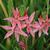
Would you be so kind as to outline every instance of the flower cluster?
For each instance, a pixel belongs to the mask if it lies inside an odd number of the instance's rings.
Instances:
[[[38,31],[39,38],[41,36],[42,32],[44,32],[44,34],[48,35],[48,29],[50,27],[50,19],[48,18],[48,15],[46,15],[46,19],[43,19],[42,16],[41,16],[38,18],[38,21],[35,21],[34,16],[35,15],[35,12],[34,12],[29,17],[27,13],[27,10],[25,10],[25,12],[24,12],[24,16],[20,16],[20,13],[17,7],[15,11],[14,8],[13,8],[12,12],[13,12],[13,17],[6,18],[4,20],[6,20],[9,21],[11,23],[11,26],[0,26],[9,32],[6,33],[6,35],[5,35],[5,39],[9,37],[14,33],[15,34],[15,37],[17,41],[19,41],[19,37],[21,35],[25,37],[28,37],[29,35],[28,34],[31,34],[33,38],[35,37],[35,33]],[[26,28],[26,32],[23,31],[24,28]],[[26,33],[27,32],[27,33]]]
[[[26,50],[27,49],[27,45],[22,41],[19,42],[19,46],[20,46],[22,50]]]

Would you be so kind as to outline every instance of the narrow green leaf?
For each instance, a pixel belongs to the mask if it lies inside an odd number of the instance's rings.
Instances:
[[[0,43],[0,47],[4,50],[9,50],[1,44]]]
[[[13,4],[13,0],[8,0],[8,12],[9,16],[12,16],[12,12]]]
[[[24,14],[25,9],[26,9],[25,5],[20,5],[19,7],[20,15],[23,16]]]
[[[27,41],[28,49],[29,50],[33,49],[32,48],[32,36],[29,36]]]
[[[33,0],[30,0],[30,3],[28,11],[28,15],[30,15],[34,10],[34,4]]]
[[[44,41],[43,36],[39,38],[37,44],[37,50],[43,50]]]

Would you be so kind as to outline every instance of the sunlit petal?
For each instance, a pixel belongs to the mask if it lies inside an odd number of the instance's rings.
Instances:
[[[48,32],[47,32],[44,30],[43,29],[44,34],[48,35]]]
[[[35,12],[33,12],[29,18],[29,22],[31,23],[32,22],[34,18]]]
[[[6,30],[11,30],[13,28],[9,26],[0,26],[1,27]]]
[[[17,41],[18,43],[19,41],[19,35],[15,30],[15,37]]]
[[[13,18],[14,17],[11,17],[3,19],[6,20],[12,24]]]
[[[21,30],[20,30],[19,34],[25,37],[28,37],[26,33]]]
[[[8,31],[5,36],[4,39],[5,39],[11,36],[13,33],[12,31]]]

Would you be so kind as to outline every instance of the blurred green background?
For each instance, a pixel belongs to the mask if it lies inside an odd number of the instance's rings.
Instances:
[[[36,12],[35,17],[36,22],[37,21],[40,14],[41,15],[42,15],[44,19],[47,12],[50,19],[50,0],[0,0],[0,25],[8,25],[8,22],[3,20],[3,19],[7,17],[11,17],[12,15],[12,9],[13,7],[16,8],[17,6],[20,11],[21,16],[25,15],[24,14],[24,10],[28,7],[29,7],[28,12],[29,17],[34,10]],[[47,36],[43,34],[42,35],[40,38],[38,37],[37,32],[35,38],[34,40],[31,35],[27,38],[25,38],[21,36],[20,35],[20,39],[24,41],[27,45],[28,46],[27,50],[50,50],[50,29],[50,27],[48,31],[49,33],[48,32],[49,35]],[[4,37],[7,31],[2,28],[0,28],[0,50],[21,50],[21,48],[20,48],[18,43],[15,38],[13,34],[10,38],[10,39],[5,40]]]

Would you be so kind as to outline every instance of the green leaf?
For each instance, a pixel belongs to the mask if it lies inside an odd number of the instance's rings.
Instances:
[[[31,48],[33,47],[32,44],[32,36],[29,36],[27,41],[28,49],[28,50],[32,50],[30,49],[34,50]]]
[[[33,0],[30,0],[30,3],[28,13],[29,15],[33,12],[34,8]]]
[[[2,19],[0,19],[0,25],[7,25],[8,23],[9,22]]]
[[[0,43],[0,47],[4,50],[9,50],[1,44]]]
[[[0,4],[0,19],[3,19],[5,17],[1,6]]]
[[[26,7],[28,4],[28,0],[23,0],[23,3]]]
[[[20,5],[19,7],[20,15],[23,16],[24,14],[25,9],[26,9],[25,5]]]
[[[12,16],[12,12],[13,4],[13,0],[8,0],[8,15],[11,16]]]
[[[37,44],[37,50],[43,50],[44,41],[43,36],[39,38]]]

